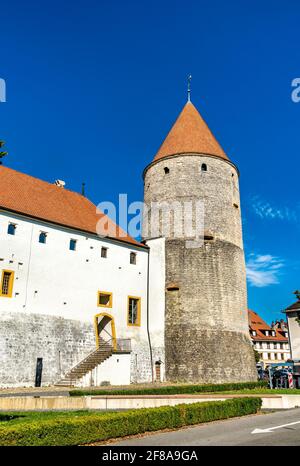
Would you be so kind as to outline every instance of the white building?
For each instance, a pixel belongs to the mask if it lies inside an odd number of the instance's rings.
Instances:
[[[291,353],[293,360],[297,362],[299,373],[300,371],[300,292],[296,291],[295,293],[297,297],[297,301],[288,307],[282,312],[286,313],[288,323],[290,344],[291,348]]]
[[[156,234],[149,228],[143,235],[145,240],[142,244],[127,235],[82,195],[65,189],[63,181],[51,184],[0,165],[0,386],[27,386],[56,383],[74,385],[124,384],[166,379],[171,381],[224,382],[238,382],[256,380],[255,362],[248,331],[246,295],[246,276],[243,245],[237,168],[229,159],[192,103],[188,101],[152,162],[144,169],[144,196],[148,211],[145,224],[152,225],[153,203],[180,206],[167,223],[160,211],[154,224],[163,227],[178,224],[186,227],[187,211],[181,208],[184,203],[193,207],[201,203],[205,211],[205,230],[200,232],[198,220],[191,216],[189,226],[178,236],[161,228]]]
[[[254,349],[259,353],[261,362],[266,366],[271,363],[282,363],[289,360],[291,356],[288,338],[288,331],[287,324],[281,320],[270,326],[254,311],[248,310],[249,322],[249,330]]]

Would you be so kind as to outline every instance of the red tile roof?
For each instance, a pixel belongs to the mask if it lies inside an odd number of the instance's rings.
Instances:
[[[88,233],[97,234],[97,224],[101,219],[101,229],[98,231],[100,235],[126,242],[135,245],[144,246],[128,235],[118,226],[114,222],[101,212],[97,210],[95,205],[85,197],[80,194],[33,177],[0,165],[0,209],[11,211],[30,217],[38,219],[68,227]]]
[[[166,138],[160,147],[154,159],[155,161],[170,155],[189,153],[200,153],[214,155],[222,158],[228,160],[227,156],[211,132],[206,123],[195,107],[191,102],[187,102]]]
[[[248,314],[249,326],[251,331],[256,331],[256,336],[251,335],[251,339],[255,341],[269,341],[288,342],[288,338],[285,337],[280,330],[271,328],[257,313],[251,310],[248,310]],[[267,336],[263,333],[267,329],[270,333],[275,330],[275,336],[271,335]]]

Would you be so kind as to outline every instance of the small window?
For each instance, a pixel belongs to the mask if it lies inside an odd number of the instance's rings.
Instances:
[[[69,249],[72,251],[75,251],[76,249],[77,244],[77,240],[73,239],[70,239]]]
[[[201,166],[201,171],[203,172],[207,172],[207,166],[204,162]]]
[[[39,237],[39,243],[45,244],[46,243],[47,233],[43,232],[40,232]]]
[[[254,329],[252,332],[253,337],[254,336],[256,336],[256,331]]]
[[[128,300],[128,325],[131,326],[140,326],[140,309],[141,299],[138,297],[130,297],[129,295]]]
[[[275,336],[275,331],[272,330],[272,336]]]
[[[169,285],[167,288],[168,293],[169,292],[171,291],[171,292],[175,291],[179,291],[179,286],[175,284],[171,284],[173,285]]]
[[[9,223],[7,233],[10,235],[15,235],[16,227],[16,225],[12,223]]]
[[[133,252],[131,252],[130,255],[130,264],[132,264],[136,265],[136,258],[137,254]]]
[[[269,331],[267,329],[265,332],[266,337],[267,336],[269,336]]]
[[[101,258],[107,258],[108,248],[104,247],[102,247],[101,250]]]
[[[212,241],[214,240],[214,236],[213,235],[209,233],[205,233],[204,236],[204,241]]]
[[[13,284],[14,276],[14,272],[12,271],[3,270],[2,272],[1,283],[1,293],[0,295],[3,297],[11,297],[12,295]]]
[[[164,167],[164,170],[165,174],[169,174],[170,171],[168,167]]]
[[[271,357],[271,353],[268,353],[268,359],[271,360],[272,358]]]
[[[98,294],[98,305],[99,307],[103,307],[112,308],[112,293],[99,291]]]

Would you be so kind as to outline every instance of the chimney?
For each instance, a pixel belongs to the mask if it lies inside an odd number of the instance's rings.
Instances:
[[[65,181],[57,179],[58,180],[55,180],[54,184],[57,186],[61,188],[64,188],[66,183],[65,182]]]

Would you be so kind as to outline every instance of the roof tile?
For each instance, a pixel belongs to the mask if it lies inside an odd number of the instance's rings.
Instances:
[[[153,161],[172,155],[187,153],[203,153],[218,156],[224,159],[228,160],[227,156],[208,127],[206,123],[195,107],[191,102],[187,102],[157,153]]]

